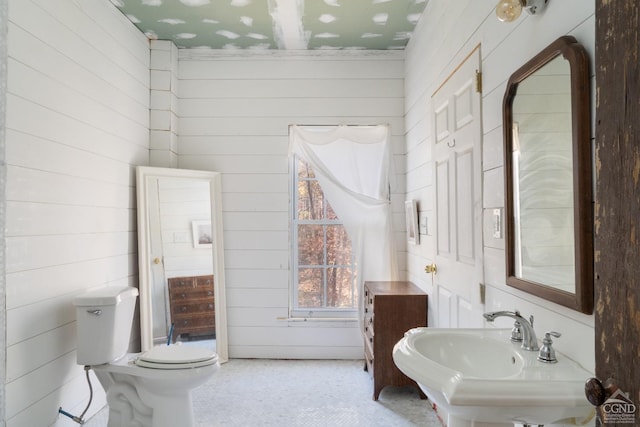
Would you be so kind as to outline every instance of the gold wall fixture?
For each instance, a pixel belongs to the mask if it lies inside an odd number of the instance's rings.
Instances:
[[[520,16],[523,10],[532,15],[540,14],[545,8],[549,0],[499,0],[496,6],[496,14],[498,19],[503,22],[513,22]]]

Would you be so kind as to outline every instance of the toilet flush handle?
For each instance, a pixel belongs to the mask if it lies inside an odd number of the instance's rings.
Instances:
[[[92,314],[96,316],[100,316],[102,314],[102,310],[100,309],[91,309],[86,311],[88,312],[86,313]]]

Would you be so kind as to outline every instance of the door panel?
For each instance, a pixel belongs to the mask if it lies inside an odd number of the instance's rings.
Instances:
[[[448,159],[436,164],[436,194],[437,218],[440,218],[437,222],[437,234],[436,238],[437,244],[436,254],[444,256],[449,256],[451,249],[451,240],[449,221],[449,201],[450,197],[449,182],[448,178],[449,174],[449,166]]]
[[[456,192],[456,212],[457,216],[456,220],[457,232],[457,261],[471,266],[475,265],[474,238],[473,187],[474,176],[473,175],[473,150],[471,147],[466,150],[456,154],[456,180],[457,188],[464,191]]]
[[[432,96],[432,114],[434,149],[435,200],[437,216],[435,259],[438,271],[434,276],[434,284],[436,288],[438,316],[438,327],[481,326],[483,306],[479,298],[479,286],[482,281],[482,231],[481,166],[480,162],[481,150],[481,95],[475,88],[476,71],[480,69],[480,55],[477,47]]]

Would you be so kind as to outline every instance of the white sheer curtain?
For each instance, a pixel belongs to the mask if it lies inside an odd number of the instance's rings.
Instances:
[[[375,281],[398,280],[398,268],[393,235],[390,198],[391,161],[389,143],[388,126],[290,126],[290,154],[295,154],[307,162],[313,170],[329,203],[342,222],[350,238],[357,261],[358,290],[361,296],[364,281],[371,280]]]

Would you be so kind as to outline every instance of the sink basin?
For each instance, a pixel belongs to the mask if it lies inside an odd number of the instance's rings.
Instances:
[[[502,378],[508,377],[519,373],[523,367],[524,361],[521,355],[510,342],[496,340],[484,335],[469,333],[431,333],[429,339],[414,339],[416,351],[431,361],[461,373],[463,376],[483,379]]]
[[[520,344],[509,341],[510,329],[455,329],[415,328],[405,333],[404,337],[394,346],[393,359],[398,368],[417,383],[437,408],[441,416],[446,416],[448,427],[482,425],[512,425],[516,423],[539,424],[585,422],[595,415],[593,408],[584,396],[584,381],[593,375],[578,364],[561,353],[557,352],[558,363],[552,364],[537,361],[537,351],[525,351],[520,348]]]

